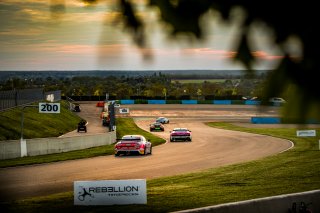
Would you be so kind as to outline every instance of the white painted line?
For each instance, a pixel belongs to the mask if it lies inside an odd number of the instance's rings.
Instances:
[[[294,147],[294,143],[292,141],[288,140],[287,140],[290,144],[291,142],[291,146],[288,148],[284,150],[279,152],[279,154],[287,151],[293,148]]]

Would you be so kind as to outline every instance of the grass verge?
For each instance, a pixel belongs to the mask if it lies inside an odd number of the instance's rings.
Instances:
[[[125,135],[135,134],[142,135],[146,138],[149,139],[153,146],[156,146],[165,143],[165,140],[156,136],[153,134],[144,130],[140,129],[133,120],[132,118],[117,118],[117,138],[120,138]]]
[[[36,138],[52,137],[56,137],[73,130],[77,128],[77,124],[81,119],[79,116],[69,111],[67,102],[61,100],[61,109],[59,114],[39,113],[38,108],[30,107],[24,109],[24,133],[23,135],[25,139]],[[0,112],[0,140],[16,140],[21,138],[21,116],[22,108],[18,107],[12,109]],[[35,106],[39,103],[34,103]]]
[[[286,152],[259,160],[204,171],[171,177],[148,180],[147,184],[148,188],[148,205],[106,206],[73,206],[73,193],[70,192],[35,198],[18,201],[6,206],[9,211],[14,212],[95,212],[169,212],[177,210],[194,208],[211,205],[276,195],[290,193],[312,190],[320,188],[320,152],[318,149],[318,142],[319,138],[303,137],[296,137],[296,130],[283,128],[271,129],[252,129],[234,126],[230,124],[220,123],[210,123],[207,125],[217,128],[221,128],[269,135],[277,137],[285,138],[294,142],[295,147]],[[319,135],[319,129],[317,129],[317,135]]]
[[[37,164],[55,162],[69,160],[94,157],[99,156],[110,155],[114,154],[114,145],[113,144],[109,145],[102,146],[81,150],[73,151],[62,153],[46,155],[19,158],[3,160],[0,160],[0,168],[7,167]],[[153,146],[159,145],[165,142],[165,140],[154,135],[141,129],[134,123],[133,119],[129,118],[117,118],[117,137],[121,137],[126,134],[142,134],[152,142]]]

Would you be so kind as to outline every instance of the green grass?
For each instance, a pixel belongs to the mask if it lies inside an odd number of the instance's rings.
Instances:
[[[77,115],[69,111],[67,103],[65,101],[61,101],[61,109],[59,114],[39,113],[38,108],[28,107],[24,109],[24,122],[23,137],[26,139],[35,138],[52,137],[56,137],[73,130],[77,128],[77,124],[82,119]],[[0,112],[0,140],[16,140],[21,138],[21,116],[22,108],[15,108]],[[39,103],[34,103],[35,106]]]
[[[26,165],[46,163],[70,160],[100,156],[110,155],[114,154],[114,144],[109,145],[101,146],[87,149],[67,152],[47,155],[35,156],[19,158],[3,160],[0,160],[0,168]],[[153,146],[156,146],[165,143],[165,140],[156,136],[137,127],[132,118],[117,118],[117,137],[120,138],[126,134],[139,134],[143,135],[150,140]]]
[[[318,149],[318,143],[319,137],[296,137],[296,129],[277,128],[257,129],[252,129],[240,127],[225,123],[208,123],[213,127],[270,135],[288,139],[294,142],[295,147],[286,152],[259,160],[246,163],[237,164],[183,175],[155,179],[147,181],[148,198],[148,205],[105,206],[93,206],[89,207],[73,206],[73,192],[69,192],[42,197],[28,199],[11,203],[8,207],[11,212],[92,212],[167,212],[184,209],[194,208],[224,203],[289,193],[301,192],[320,188],[320,152]],[[320,130],[316,128],[318,136]]]
[[[132,118],[117,118],[116,124],[117,126],[117,138],[120,138],[125,135],[136,134],[142,135],[146,137],[145,138],[149,139],[153,146],[156,146],[165,143],[165,140],[154,135],[149,132],[146,131],[139,128],[135,123]]]
[[[71,160],[101,156],[114,154],[114,146],[112,143],[111,145],[107,145],[81,150],[67,152],[54,154],[36,156],[32,156],[20,158],[9,159],[0,161],[0,168],[18,166],[37,164],[48,163],[62,161]]]

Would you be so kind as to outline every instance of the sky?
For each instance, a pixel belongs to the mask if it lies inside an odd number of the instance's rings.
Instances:
[[[241,13],[234,12],[234,22],[227,24],[221,21],[217,13],[208,13],[202,20],[207,37],[201,41],[189,39],[179,36],[178,40],[172,39],[169,35],[170,27],[159,20],[157,10],[144,6],[144,0],[135,0],[138,14],[146,24],[147,40],[147,46],[143,49],[136,46],[128,33],[119,20],[119,12],[116,6],[116,0],[100,0],[97,4],[89,6],[80,0],[0,0],[0,71],[27,70],[154,70],[183,70],[187,69],[224,70],[244,69],[244,66],[232,60],[236,52],[235,42],[239,37],[238,24],[241,19]],[[271,69],[275,67],[281,57],[281,53],[272,44],[270,37],[271,33],[267,30],[257,27],[252,38],[253,55],[259,59],[253,68],[258,69]],[[145,58],[146,52],[152,56]]]

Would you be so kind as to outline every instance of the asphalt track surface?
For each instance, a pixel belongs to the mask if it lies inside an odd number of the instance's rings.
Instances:
[[[130,105],[121,107],[128,107],[131,115],[124,115],[133,117],[138,125],[144,129],[149,130],[149,125],[159,116],[166,116],[170,119],[170,123],[165,125],[165,131],[153,133],[168,140],[169,136],[169,131],[176,127],[188,127],[192,132],[193,142],[170,142],[153,148],[153,155],[141,156],[103,156],[86,159],[75,160],[37,165],[0,169],[0,202],[22,199],[29,197],[40,196],[69,191],[73,191],[73,181],[88,180],[146,179],[150,179],[204,170],[258,159],[279,153],[290,148],[293,144],[286,140],[261,135],[218,129],[209,127],[203,122],[212,121],[219,121],[223,120],[248,124],[251,116],[264,115],[277,115],[278,109],[274,107],[268,108],[264,111],[260,111],[254,106],[180,105]],[[95,103],[81,103],[82,110],[79,114],[88,121],[88,133],[78,133],[74,131],[62,137],[80,136],[84,134],[97,134],[108,131],[106,127],[102,127],[99,116],[102,109],[95,107]]]

